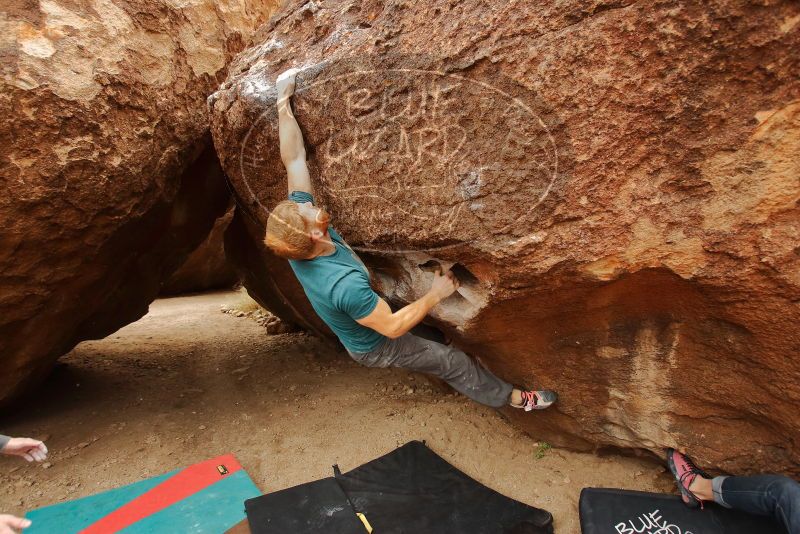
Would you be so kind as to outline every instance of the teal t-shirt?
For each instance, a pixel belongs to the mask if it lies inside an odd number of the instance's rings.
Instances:
[[[361,325],[355,321],[370,314],[378,304],[379,297],[371,288],[367,269],[361,261],[335,230],[331,225],[327,229],[336,250],[332,255],[321,256],[308,260],[289,260],[290,265],[301,284],[312,306],[319,316],[334,332],[346,348],[352,352],[368,352],[378,347],[386,338],[375,330]],[[306,192],[295,191],[290,193],[289,199],[299,203],[309,202],[313,203],[313,196]]]

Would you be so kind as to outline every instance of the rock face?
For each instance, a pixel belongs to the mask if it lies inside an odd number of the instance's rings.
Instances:
[[[229,197],[208,133],[206,97],[225,77],[227,63],[257,26],[266,20],[277,2],[192,0],[176,4],[157,0],[37,1],[11,1],[0,22],[3,74],[0,101],[0,291],[0,402],[6,401],[42,377],[57,358],[82,340],[104,336],[142,316],[163,282],[207,235],[216,218],[224,213]]]
[[[239,208],[226,240],[251,294],[280,316],[325,334],[286,264],[264,252],[261,240],[268,209],[287,194],[278,150],[274,79],[284,68],[301,67],[294,107],[306,137],[317,199],[331,211],[335,226],[373,270],[373,280],[386,298],[399,306],[419,298],[429,287],[433,262],[455,267],[463,288],[431,313],[432,320],[459,345],[509,381],[560,390],[558,408],[535,414],[508,413],[522,428],[551,443],[583,449],[622,448],[662,454],[663,447],[686,446],[702,464],[729,470],[776,470],[797,474],[800,458],[800,205],[800,7],[796,2],[674,1],[449,2],[359,1],[347,2],[293,2],[259,32],[254,46],[236,58],[227,81],[211,99],[214,143],[235,189]]]
[[[224,216],[217,219],[211,231],[205,241],[192,252],[183,264],[170,277],[161,287],[160,295],[175,295],[212,289],[231,288],[239,280],[232,266],[226,259],[224,247],[224,234],[233,217],[233,208],[231,207]]]

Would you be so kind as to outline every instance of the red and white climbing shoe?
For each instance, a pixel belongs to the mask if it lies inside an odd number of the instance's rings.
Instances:
[[[525,411],[540,410],[547,408],[557,401],[558,397],[557,393],[551,390],[525,391],[521,391],[522,403],[518,405],[511,403],[512,407],[525,409]]]
[[[703,502],[689,489],[698,475],[704,478],[712,478],[696,466],[692,460],[687,456],[671,448],[667,450],[667,459],[670,470],[674,476],[682,497],[684,503],[688,506],[694,508],[699,507],[703,508]]]

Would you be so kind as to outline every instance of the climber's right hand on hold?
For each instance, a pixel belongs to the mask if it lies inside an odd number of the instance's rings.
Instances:
[[[449,269],[445,274],[441,274],[441,270],[437,269],[434,273],[434,277],[430,292],[436,296],[441,301],[448,297],[457,290],[460,285],[458,280],[453,273]]]
[[[279,104],[287,100],[294,93],[296,81],[296,75],[299,71],[299,69],[293,68],[285,71],[279,75],[276,81],[276,87]]]

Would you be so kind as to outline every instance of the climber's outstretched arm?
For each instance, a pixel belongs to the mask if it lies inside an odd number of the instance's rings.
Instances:
[[[277,104],[279,119],[279,133],[281,158],[287,171],[288,179],[288,192],[303,191],[313,194],[311,182],[306,160],[306,153],[302,133],[291,109],[290,98],[294,92],[297,69],[291,69],[280,74],[276,82],[278,95]]]

